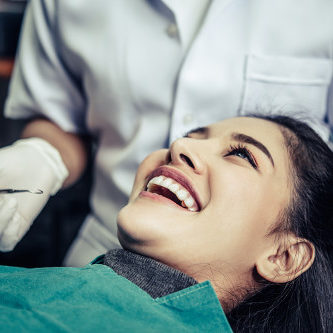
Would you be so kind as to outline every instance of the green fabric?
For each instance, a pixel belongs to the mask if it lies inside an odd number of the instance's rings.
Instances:
[[[164,332],[168,330],[175,332],[232,332],[209,280],[172,294],[156,299],[151,298],[148,294],[126,279],[118,275],[109,267],[97,263],[88,265],[82,268],[47,268],[31,269],[0,266],[0,314],[1,332],[100,332],[104,331],[113,332]]]

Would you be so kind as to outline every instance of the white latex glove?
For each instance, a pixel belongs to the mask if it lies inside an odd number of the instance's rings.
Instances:
[[[18,193],[6,194],[0,193],[0,251],[11,251],[22,238],[28,230],[35,219],[45,205],[50,196],[55,194],[61,187],[68,175],[68,171],[58,151],[50,144],[44,140],[39,138],[21,139],[10,146],[0,149],[0,189],[15,189],[42,190],[44,194]]]

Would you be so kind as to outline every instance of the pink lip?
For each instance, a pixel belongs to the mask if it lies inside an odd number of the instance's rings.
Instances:
[[[138,195],[141,197],[145,197],[153,200],[157,202],[161,202],[165,204],[170,205],[173,207],[183,210],[188,211],[187,209],[181,206],[180,206],[173,201],[161,195],[154,193],[152,193],[147,191],[143,191]]]
[[[180,184],[189,192],[196,202],[200,211],[202,206],[198,195],[190,181],[179,171],[178,170],[168,166],[161,166],[153,171],[148,177],[147,184],[152,178],[157,177],[162,175],[163,176],[174,179],[176,181]]]

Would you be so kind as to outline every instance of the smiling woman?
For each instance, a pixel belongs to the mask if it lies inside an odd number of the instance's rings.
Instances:
[[[53,268],[31,269],[0,267],[0,323],[10,331],[50,331],[54,330],[79,331],[160,332],[172,327],[172,331],[209,332],[230,332],[230,325],[235,332],[332,332],[333,295],[332,272],[333,222],[333,153],[314,131],[301,122],[282,116],[255,116],[229,119],[191,132],[174,142],[170,148],[154,152],[143,161],[138,169],[129,202],[118,214],[118,237],[124,249],[108,251],[102,258],[82,268]]]
[[[331,318],[333,297],[332,290],[332,259],[328,256],[332,252],[333,162],[333,154],[322,140],[307,125],[284,116],[234,118],[192,131],[172,144],[169,150],[161,150],[150,155],[140,165],[129,202],[120,212],[118,218],[118,236],[123,247],[130,250],[153,258],[185,273],[199,282],[210,280],[235,332],[268,332],[332,332]]]
[[[144,247],[144,254],[154,257],[193,276],[199,281],[216,279],[220,288],[230,290],[236,286],[226,284],[234,283],[238,286],[247,285],[250,280],[249,274],[257,260],[277,246],[274,236],[266,237],[268,232],[290,200],[292,187],[288,180],[289,168],[289,159],[283,136],[278,126],[271,122],[252,118],[234,118],[211,126],[205,132],[188,134],[188,137],[175,141],[171,146],[169,151],[158,152],[149,156],[140,166],[129,204],[120,211],[118,225],[120,232],[119,237],[122,242],[122,232],[130,234],[132,239],[137,239],[139,246],[131,244],[132,248],[141,253]],[[197,265],[210,265],[222,276],[207,276]],[[246,248],[246,259],[240,249]]]

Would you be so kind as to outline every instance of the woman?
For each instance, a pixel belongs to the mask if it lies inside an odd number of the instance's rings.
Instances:
[[[117,330],[156,331],[168,327],[175,330],[220,331],[228,332],[229,328],[217,298],[235,332],[332,332],[332,282],[333,154],[322,140],[305,124],[283,116],[265,117],[234,118],[193,131],[184,138],[175,141],[168,150],[158,151],[148,156],[139,167],[129,202],[120,212],[118,218],[118,235],[123,248],[131,251],[113,250],[106,254],[103,260],[104,265],[88,265],[84,269],[68,268],[29,270],[4,267],[1,299],[5,299],[4,311],[0,312],[1,322],[14,329],[17,325],[37,329],[88,329],[108,326]],[[38,295],[31,296],[31,286],[37,287]],[[12,308],[28,311],[18,315]]]

